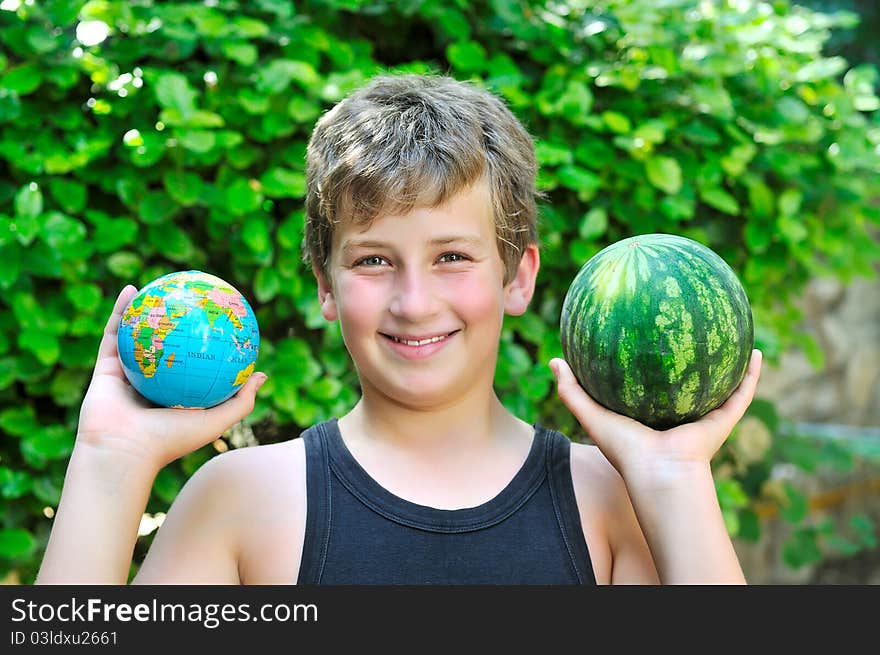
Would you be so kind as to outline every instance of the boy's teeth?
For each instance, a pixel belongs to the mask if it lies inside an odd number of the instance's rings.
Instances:
[[[402,339],[392,336],[391,338],[396,341],[407,345],[414,346],[419,346],[428,344],[436,342],[446,338],[446,336],[441,336],[433,337],[428,339],[420,340],[410,340]]]

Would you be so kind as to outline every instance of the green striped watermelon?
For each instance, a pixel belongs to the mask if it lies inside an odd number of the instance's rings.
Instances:
[[[754,343],[753,319],[747,296],[734,271],[711,249],[691,239],[669,234],[650,234],[623,239],[606,247],[584,264],[572,282],[563,302],[560,327],[563,354],[585,391],[603,406],[659,430],[695,420],[725,402],[743,379]]]

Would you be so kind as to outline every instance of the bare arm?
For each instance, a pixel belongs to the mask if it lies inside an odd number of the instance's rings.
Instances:
[[[753,398],[761,368],[761,352],[754,351],[744,381],[727,402],[698,421],[661,432],[605,409],[585,393],[563,360],[553,360],[552,367],[557,378],[559,395],[625,482],[626,491],[638,521],[639,531],[628,530],[624,514],[620,519],[623,538],[618,544],[611,581],[642,578],[651,574],[641,555],[640,533],[650,550],[660,581],[666,584],[695,584],[702,583],[743,584],[745,580],[722,517],[711,473],[710,460],[742,416]]]
[[[119,363],[116,347],[116,334],[123,309],[137,290],[128,285],[120,294],[105,328],[91,382],[81,408],[77,437],[66,475],[60,502],[36,584],[124,584],[127,580],[139,523],[156,474],[164,465],[214,440],[229,427],[252,411],[256,392],[266,376],[254,374],[234,397],[208,410],[157,409],[139,397],[127,381]]]

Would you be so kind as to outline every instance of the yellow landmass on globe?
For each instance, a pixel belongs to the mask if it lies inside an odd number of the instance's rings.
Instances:
[[[237,386],[246,382],[247,380],[253,372],[255,363],[251,363],[246,367],[238,372],[234,381],[233,386]]]

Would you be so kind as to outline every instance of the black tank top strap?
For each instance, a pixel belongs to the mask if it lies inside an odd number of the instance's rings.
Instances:
[[[593,568],[584,536],[574,489],[570,463],[570,440],[562,433],[544,428],[540,428],[548,433],[548,442],[552,445],[548,450],[548,458],[547,462],[551,492],[559,526],[578,578],[580,584],[596,584]]]
[[[311,427],[302,433],[306,457],[307,513],[303,548],[297,585],[319,584],[323,570],[329,542],[332,511],[330,487],[331,483],[328,456],[324,431],[325,424],[321,423]]]

